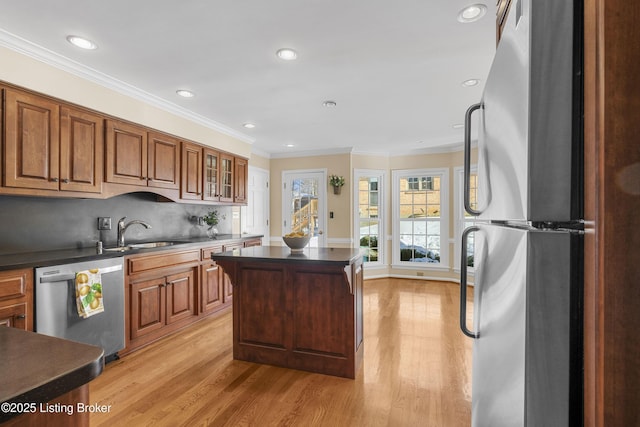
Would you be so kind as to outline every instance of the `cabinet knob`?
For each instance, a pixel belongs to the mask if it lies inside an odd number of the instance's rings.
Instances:
[[[61,181],[64,183],[69,183],[69,179],[66,179],[66,178]]]
[[[57,178],[51,178],[51,181],[53,182],[57,182],[60,180]]]
[[[141,175],[140,180],[145,180],[148,178],[144,177],[142,177]]]
[[[24,314],[21,314],[14,316],[18,319],[25,319],[26,317],[26,315]]]

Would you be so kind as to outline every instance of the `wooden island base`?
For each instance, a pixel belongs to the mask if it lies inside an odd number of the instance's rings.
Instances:
[[[310,248],[299,254],[291,254],[289,248],[264,246],[248,248],[212,255],[212,259],[220,264],[229,276],[233,287],[233,350],[235,359],[296,369],[349,378],[355,378],[363,357],[363,343],[362,290],[363,282],[362,257],[357,249]]]

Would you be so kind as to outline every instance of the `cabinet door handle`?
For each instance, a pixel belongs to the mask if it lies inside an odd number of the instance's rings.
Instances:
[[[24,314],[21,314],[14,316],[18,319],[25,319],[26,317],[26,315]]]

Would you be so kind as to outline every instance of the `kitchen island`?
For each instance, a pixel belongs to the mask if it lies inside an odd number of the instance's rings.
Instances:
[[[0,373],[0,402],[2,406],[0,413],[0,426],[88,426],[90,412],[109,409],[89,404],[89,382],[102,373],[104,366],[104,354],[102,348],[97,347],[8,327],[0,327]]]
[[[292,253],[288,247],[270,246],[259,246],[212,254],[211,258],[223,267],[233,286],[233,350],[235,359],[284,367],[349,378],[355,378],[363,356],[363,322],[362,299],[363,283],[362,256],[359,249],[345,248],[307,248],[301,253]]]

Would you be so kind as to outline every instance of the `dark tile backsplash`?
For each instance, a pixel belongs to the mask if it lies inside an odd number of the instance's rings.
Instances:
[[[135,193],[113,197],[107,200],[0,196],[0,254],[6,254],[44,250],[89,247],[95,246],[97,240],[102,240],[105,246],[115,246],[117,221],[126,215],[128,221],[135,219],[143,220],[153,226],[150,230],[138,225],[133,225],[127,229],[125,236],[127,242],[149,241],[169,238],[176,240],[206,236],[206,226],[199,226],[189,219],[193,216],[203,216],[210,210],[215,209],[227,219],[221,219],[218,228],[220,233],[233,233],[232,218],[234,208],[229,206],[212,206],[156,201],[156,196],[150,193]],[[112,229],[108,231],[97,231],[97,217],[112,217]]]

